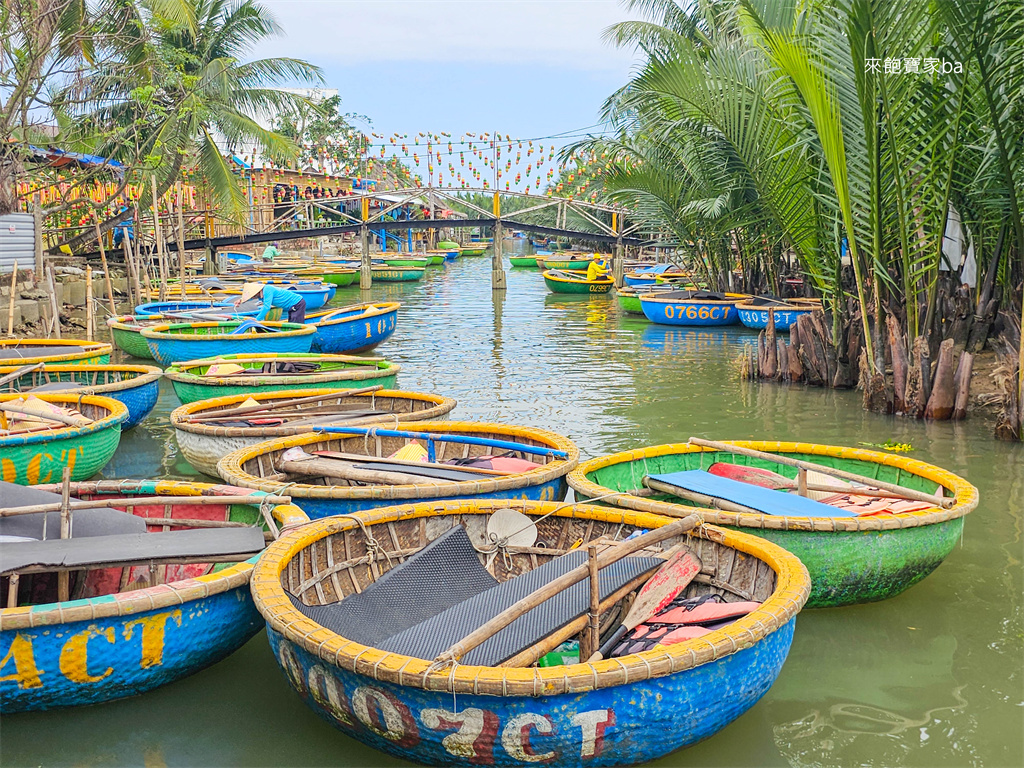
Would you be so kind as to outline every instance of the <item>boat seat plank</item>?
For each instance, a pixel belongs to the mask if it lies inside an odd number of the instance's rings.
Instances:
[[[496,585],[496,581],[484,568],[463,527],[455,526],[403,562],[392,568],[363,590],[340,601],[324,605],[307,605],[294,595],[290,595],[295,608],[317,623],[351,640],[372,646]]]
[[[261,528],[200,529],[134,534],[119,534],[84,538],[54,539],[5,545],[0,553],[0,572],[5,573],[31,568],[56,569],[84,568],[115,563],[134,563],[175,558],[221,558],[238,555],[238,560],[244,560],[262,551],[266,544]]]
[[[664,474],[650,475],[651,479],[670,486],[738,504],[768,515],[795,517],[856,517],[854,513],[801,496],[782,492],[714,475],[704,470],[695,469]]]
[[[587,562],[588,552],[581,548],[549,561],[535,569],[501,583],[438,614],[379,644],[380,649],[428,660],[433,659],[474,630],[546,584]],[[584,580],[560,592],[513,622],[464,656],[460,663],[474,665],[497,666],[552,634],[588,611],[590,591],[589,580]],[[599,575],[600,599],[604,600],[626,584],[664,564],[662,558],[629,556],[602,569]]]

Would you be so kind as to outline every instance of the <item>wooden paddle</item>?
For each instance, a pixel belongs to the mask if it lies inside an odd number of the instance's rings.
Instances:
[[[831,467],[789,457],[781,453],[769,453],[731,444],[692,437],[687,441],[690,444],[714,449],[721,452],[748,456],[809,471],[814,471],[834,477],[859,483],[890,492],[904,494],[904,498],[926,502],[945,508],[951,508],[957,500],[910,489],[901,486]],[[944,488],[940,485],[937,493],[941,493]]]
[[[314,456],[339,459],[355,462],[369,462],[393,464],[397,466],[430,467],[462,471],[483,475],[504,476],[512,473],[485,468],[429,462],[410,461],[391,458],[322,450],[313,452]]]
[[[205,415],[197,414],[190,416],[189,422],[199,422],[237,416],[245,414],[260,413],[312,402],[327,400],[338,397],[356,396],[382,390],[383,386],[377,385],[355,389],[336,390],[325,394],[313,395],[299,398],[278,400],[270,403],[250,406],[241,406],[229,409],[213,411]]]
[[[589,563],[583,563],[528,595],[524,598],[500,613],[466,636],[435,658],[434,665],[455,662],[506,627],[518,618],[567,588],[589,577],[590,569]],[[683,535],[701,523],[701,517],[695,514],[652,530],[635,538],[625,540],[599,554],[597,560],[597,568],[602,569],[635,552],[673,537]]]
[[[32,364],[24,366],[0,378],[0,386],[4,385],[36,370],[44,368],[44,363],[40,362],[41,363]]]
[[[694,553],[680,544],[678,549],[660,569],[646,582],[620,626],[598,651],[589,657],[588,662],[598,661],[606,657],[627,633],[659,613],[699,574],[702,568],[702,563]]]

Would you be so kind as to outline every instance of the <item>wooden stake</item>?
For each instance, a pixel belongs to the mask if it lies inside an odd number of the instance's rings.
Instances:
[[[61,497],[61,510],[60,539],[66,539],[71,537],[70,481],[70,467],[65,466],[63,470]],[[63,602],[69,600],[69,582],[70,572],[61,570],[58,574],[58,601]]]
[[[589,583],[590,591],[589,622],[586,653],[581,645],[580,659],[589,658],[600,646],[600,604],[599,573],[597,561],[597,547],[592,544],[587,547],[588,555]]]
[[[178,254],[179,258],[180,290],[180,295],[183,302],[186,298],[186,277],[185,236],[185,229],[183,211],[183,199],[181,187],[179,181],[178,188],[177,207],[178,229]]]
[[[797,478],[797,485],[798,495],[806,497],[808,492],[807,481],[807,469],[802,468],[798,469]]]
[[[86,268],[86,335],[88,341],[94,341],[94,318],[93,295],[92,268],[87,265]]]
[[[51,307],[53,314],[53,324],[52,333],[57,339],[61,339],[61,325],[60,320],[59,307],[56,296],[55,281],[53,273],[52,264],[48,263],[46,265]]]
[[[101,261],[104,274],[107,296],[110,307],[110,312],[112,317],[117,316],[116,304],[113,291],[111,278],[102,237],[100,230],[99,221],[94,212],[94,219],[96,235],[101,257]],[[113,338],[113,330],[110,329],[111,338]]]
[[[9,337],[13,336],[14,318],[16,295],[17,272],[18,266],[17,260],[15,260],[13,266],[11,282],[11,290],[9,299],[8,320],[8,325],[7,334]]]
[[[17,607],[18,588],[20,579],[20,575],[17,573],[12,573],[9,578],[9,583],[7,599],[7,607],[10,608]]]
[[[160,282],[159,289],[159,301],[166,301],[167,278],[168,278],[159,214],[159,204],[157,183],[155,174],[151,175],[152,189],[152,204],[154,220],[154,234],[155,242],[158,258],[158,270]]]

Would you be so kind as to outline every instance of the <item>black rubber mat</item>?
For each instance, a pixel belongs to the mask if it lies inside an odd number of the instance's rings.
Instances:
[[[430,660],[501,612],[559,576],[586,562],[587,552],[581,549],[570,552],[518,577],[499,584],[456,605],[376,645],[381,649]],[[461,661],[465,664],[493,666],[503,662],[536,643],[588,611],[589,603],[589,581],[585,579],[538,606],[465,655]],[[662,565],[664,561],[656,558],[627,557],[601,570],[599,576],[600,595],[602,600],[633,579]]]
[[[72,534],[74,538],[146,532],[146,524],[143,518],[116,509],[102,508],[80,508],[72,513]],[[46,539],[60,539],[60,512],[40,513],[0,517],[0,536],[16,536],[42,540],[46,532]],[[59,503],[62,495],[29,486],[24,486],[0,481],[0,508],[32,506],[39,504]]]
[[[298,610],[317,623],[353,641],[376,647],[385,640],[495,586],[497,582],[482,566],[464,528],[456,526],[386,573],[362,592],[348,597],[341,601],[321,606],[307,606],[292,595],[291,600]]]

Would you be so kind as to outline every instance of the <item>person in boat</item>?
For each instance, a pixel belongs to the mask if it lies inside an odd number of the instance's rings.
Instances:
[[[592,282],[607,276],[609,272],[608,260],[606,256],[601,256],[590,263],[587,270],[587,281]]]
[[[257,322],[265,320],[271,309],[275,307],[279,307],[289,323],[305,323],[306,303],[304,298],[297,292],[261,283],[246,283],[243,288],[242,295],[234,304],[238,307],[255,298],[262,295],[262,308],[255,318]]]
[[[281,255],[281,253],[278,248],[278,243],[276,241],[267,246],[262,255],[262,261],[273,261],[274,258]]]

